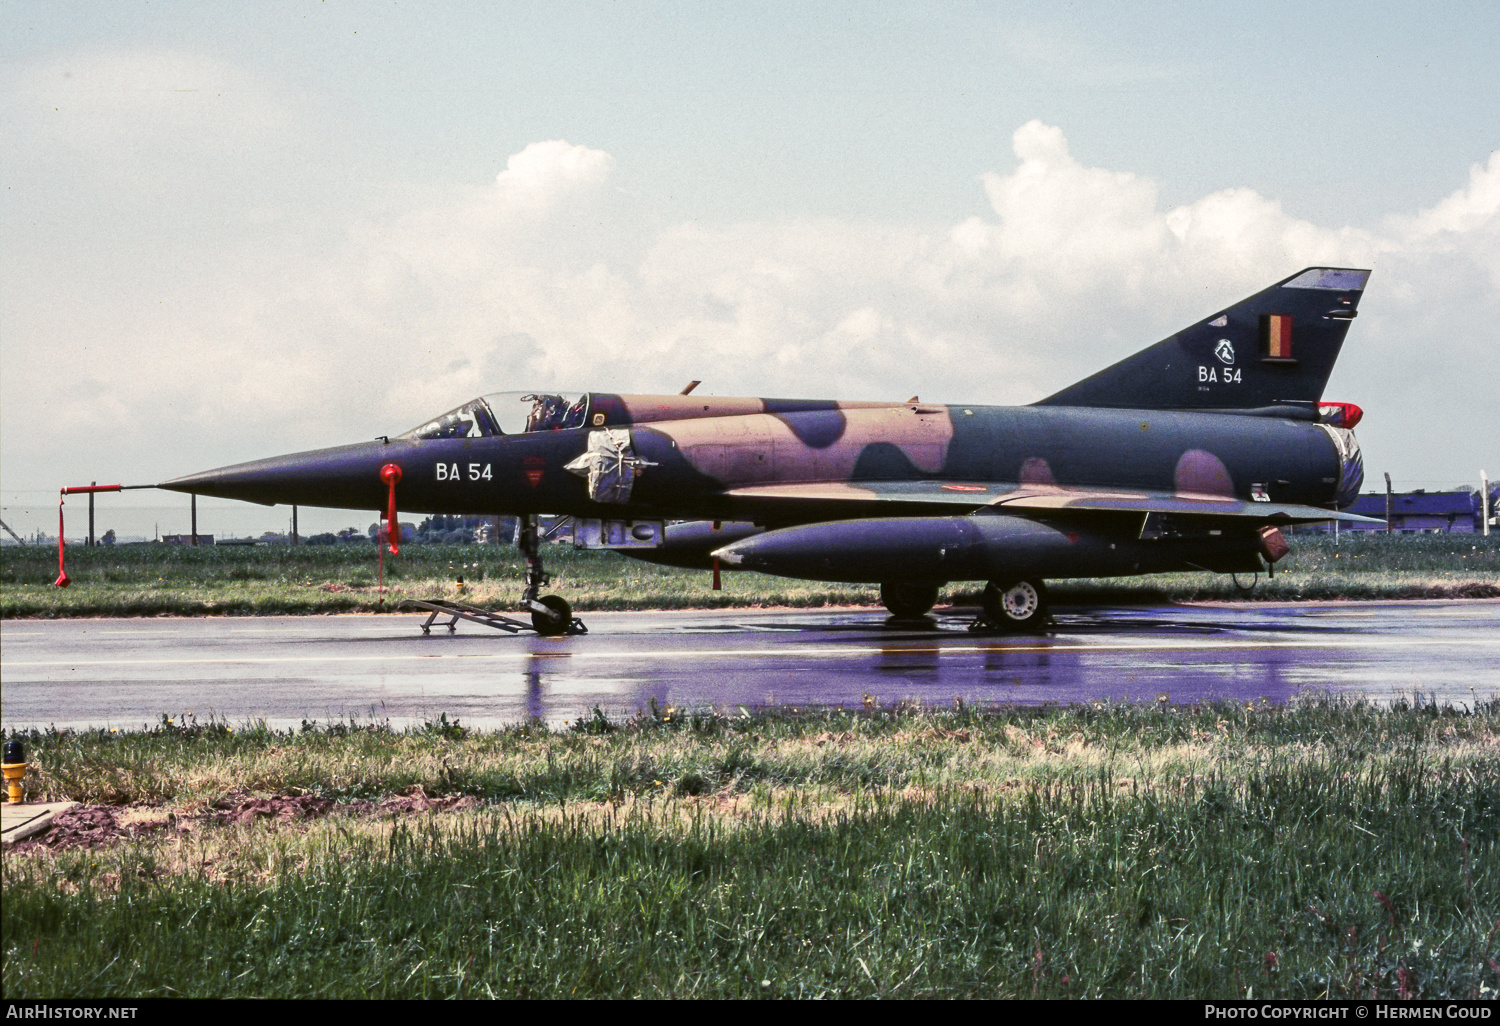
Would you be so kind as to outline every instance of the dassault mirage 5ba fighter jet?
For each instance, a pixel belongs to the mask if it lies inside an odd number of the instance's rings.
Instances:
[[[995,627],[1030,631],[1047,619],[1045,579],[1117,576],[1171,571],[1256,572],[1285,555],[1284,524],[1364,518],[1345,513],[1363,482],[1362,458],[1352,430],[1362,413],[1354,404],[1322,402],[1322,394],[1370,274],[1365,269],[1309,268],[1028,407],[650,395],[535,390],[482,396],[401,435],[232,466],[172,480],[164,489],[265,503],[386,510],[395,545],[397,512],[520,516],[519,545],[528,560],[523,603],[539,633],[563,633],[573,622],[565,599],[538,593],[545,586],[536,516],[569,515],[574,545],[614,548],[641,558],[682,566],[735,568],[813,580],[879,583],[884,604],[898,617],[923,616],[947,581],[985,581],[984,614]]]

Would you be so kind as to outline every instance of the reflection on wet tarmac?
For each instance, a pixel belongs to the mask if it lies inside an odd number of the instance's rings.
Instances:
[[[612,717],[630,716],[655,699],[659,706],[860,705],[869,695],[881,702],[1064,703],[1100,700],[1194,702],[1219,699],[1285,702],[1310,689],[1362,694],[1378,700],[1416,696],[1460,705],[1492,697],[1500,687],[1500,603],[1480,602],[1209,606],[1136,609],[1064,608],[1046,635],[1020,636],[970,630],[972,613],[946,611],[919,621],[898,621],[874,611],[808,610],[589,614],[589,635],[556,639],[501,635],[470,626],[454,635],[421,636],[411,615],[257,619],[10,621],[0,624],[3,726],[136,726],[188,710],[236,723],[260,719],[280,728],[311,720],[388,720],[397,725],[446,715],[476,727],[539,719],[557,725],[599,708]]]

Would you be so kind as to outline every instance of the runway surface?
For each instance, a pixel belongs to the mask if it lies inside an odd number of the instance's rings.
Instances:
[[[1119,610],[1061,608],[1048,635],[1027,637],[969,632],[970,614],[941,614],[920,625],[892,622],[879,612],[807,610],[584,614],[589,634],[561,639],[506,635],[472,623],[422,636],[417,613],[370,616],[26,621],[0,623],[0,723],[5,729],[54,726],[138,728],[186,712],[239,724],[261,719],[279,729],[311,720],[389,721],[397,727],[446,715],[485,728],[537,717],[557,725],[600,707],[613,718],[631,715],[655,698],[661,706],[858,705],[869,695],[876,701],[1027,703],[1154,699],[1164,692],[1174,704],[1224,698],[1282,703],[1310,689],[1357,694],[1384,701],[1404,697],[1463,705],[1500,696],[1500,602],[1448,602],[1203,606]]]

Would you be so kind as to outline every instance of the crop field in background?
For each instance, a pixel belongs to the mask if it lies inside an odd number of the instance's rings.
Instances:
[[[156,828],[107,846],[9,851],[3,866],[3,992],[12,1000],[35,996],[517,997],[992,996],[1200,998],[1497,997],[1500,975],[1500,704],[1462,710],[1313,699],[1286,707],[1117,705],[1045,709],[881,709],[805,713],[658,709],[624,725],[595,716],[557,733],[537,725],[478,734],[446,719],[401,732],[377,725],[307,724],[299,731],[164,721],[151,732],[29,732],[36,797],[108,804],[121,819]],[[240,812],[280,796],[306,815],[278,820]]]
[[[370,611],[410,598],[454,596],[456,576],[465,577],[468,602],[500,608],[514,606],[521,591],[522,562],[511,546],[409,545],[385,561],[385,592],[378,589],[376,552],[373,545],[229,547],[185,547],[154,544],[68,549],[70,588],[51,587],[56,574],[56,550],[11,546],[0,549],[0,617],[307,614]],[[1407,536],[1344,535],[1336,545],[1331,537],[1298,535],[1270,581],[1263,577],[1250,597],[1267,600],[1500,597],[1500,538],[1458,534]],[[712,591],[710,573],[655,566],[613,553],[549,546],[543,551],[554,582],[548,590],[565,596],[576,610],[716,608],[738,606],[878,605],[878,587],[826,584],[725,571],[722,591]],[[1122,604],[1245,598],[1229,576],[1202,573],[1050,583],[1055,602]],[[942,602],[977,603],[977,584],[957,584],[945,589]]]

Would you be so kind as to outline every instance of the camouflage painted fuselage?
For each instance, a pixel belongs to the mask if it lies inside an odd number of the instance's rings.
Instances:
[[[1361,459],[1347,410],[1324,410],[1319,401],[1368,273],[1313,268],[1263,291],[1034,406],[1010,407],[654,395],[520,393],[483,397],[400,437],[227,467],[167,483],[174,490],[260,502],[379,510],[388,502],[380,468],[398,465],[397,507],[404,513],[563,515],[608,520],[747,521],[774,532],[728,550],[738,566],[831,580],[968,579],[994,574],[1100,575],[1198,567],[1223,570],[1258,569],[1268,525],[1343,517],[1363,481]],[[686,565],[701,565],[711,549],[702,547],[687,554]]]
[[[629,410],[638,404],[667,405],[678,396],[600,396],[611,410],[605,426],[627,426],[639,467],[628,504],[592,501],[586,478],[563,468],[584,454],[592,427],[510,436],[434,440],[390,439],[257,461],[170,482],[173,489],[258,502],[379,510],[387,496],[378,471],[389,462],[403,468],[397,499],[402,512],[482,515],[541,513],[617,518],[753,520],[774,527],[862,515],[914,513],[952,513],[1017,502],[1067,508],[1071,491],[1163,494],[1191,501],[1255,501],[1254,485],[1274,503],[1329,507],[1358,493],[1360,465],[1346,458],[1335,428],[1309,422],[1241,414],[1029,407],[852,404],[710,399],[672,419],[633,420]],[[720,403],[741,409],[753,402],[768,412],[717,414]]]

